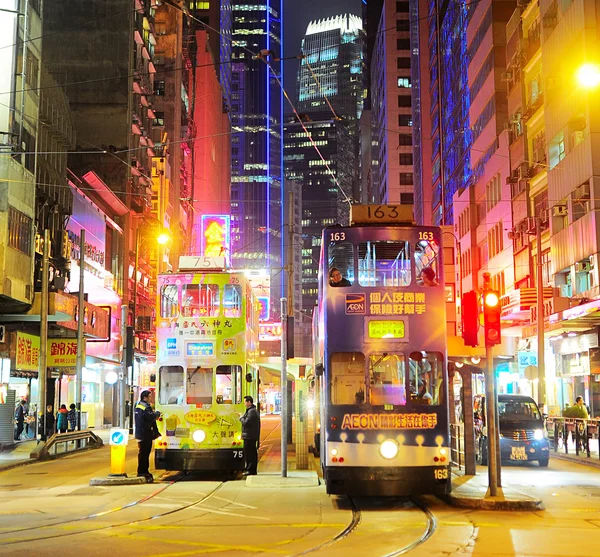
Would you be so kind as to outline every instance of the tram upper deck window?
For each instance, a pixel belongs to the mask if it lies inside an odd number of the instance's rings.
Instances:
[[[353,404],[363,404],[365,401],[365,357],[362,353],[334,353],[331,357],[331,366],[330,370],[331,384],[331,403],[336,405]]]
[[[440,405],[445,403],[444,388],[443,357],[441,353],[433,352],[411,352],[409,360],[410,399],[413,404],[426,405]]]
[[[241,366],[235,365],[219,365],[216,369],[216,383],[215,387],[216,399],[217,404],[237,404],[241,402],[241,392],[242,370]]]
[[[332,241],[329,245],[328,254],[328,273],[327,278],[329,286],[340,287],[351,286],[354,282],[354,256],[353,245],[348,242],[336,242]],[[342,233],[331,232],[332,236],[344,234]]]
[[[369,364],[370,374],[370,402],[374,405],[402,405],[406,404],[405,372],[405,357],[402,355],[384,353],[380,355],[371,355]]]
[[[403,287],[411,284],[411,269],[410,246],[409,241],[367,241],[358,244],[358,262],[359,284],[366,287]]]
[[[219,316],[219,286],[215,284],[187,284],[182,286],[182,315],[185,317],[215,317]]]
[[[212,404],[213,378],[213,368],[204,368],[199,366],[194,368],[188,368],[187,373],[187,385],[186,400],[187,404]]]
[[[173,284],[168,284],[161,287],[161,317],[168,318],[177,317],[179,313],[178,286]]]
[[[223,300],[224,316],[231,318],[239,318],[242,314],[242,290],[240,285],[228,284],[224,286],[223,295]]]
[[[415,246],[415,252],[414,256],[415,262],[415,272],[417,279],[417,284],[421,286],[439,286],[439,257],[440,247],[433,238],[433,234],[428,232],[422,232],[423,236],[431,234],[428,238],[419,240]]]
[[[159,369],[159,400],[160,404],[182,404],[184,397],[184,371],[182,366],[161,366]]]

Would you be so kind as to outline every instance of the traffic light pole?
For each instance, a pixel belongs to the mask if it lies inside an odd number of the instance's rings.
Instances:
[[[542,263],[541,251],[542,249],[542,226],[541,217],[536,217],[536,237],[537,255],[536,260],[537,304],[537,338],[538,352],[537,356],[538,380],[538,400],[544,414],[546,411],[546,402],[545,362],[544,343],[544,299],[543,286]]]
[[[485,383],[486,389],[486,413],[488,448],[488,470],[489,496],[496,496],[499,485],[501,485],[500,478],[499,443],[497,416],[497,406],[496,383],[494,374],[492,348],[491,346],[486,346],[486,379]]]

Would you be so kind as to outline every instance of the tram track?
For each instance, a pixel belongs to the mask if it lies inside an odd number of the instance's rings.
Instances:
[[[226,482],[222,482],[209,493],[194,501],[178,508],[149,516],[121,522],[116,524],[109,524],[100,527],[67,532],[63,531],[55,533],[33,537],[4,540],[2,538],[10,534],[21,534],[28,531],[35,531],[66,526],[105,517],[145,503],[162,493],[189,473],[185,473],[182,477],[157,490],[151,494],[129,504],[102,512],[83,517],[33,527],[0,532],[0,549],[5,546],[41,541],[102,531],[128,526],[162,518],[190,509],[205,502],[219,492]]]

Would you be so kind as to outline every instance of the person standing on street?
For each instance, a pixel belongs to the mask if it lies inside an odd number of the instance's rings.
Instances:
[[[67,417],[68,411],[65,404],[62,404],[57,414],[57,431],[60,433],[66,433],[68,425],[68,421]]]
[[[47,405],[45,417],[45,430],[43,440],[49,439],[55,432],[55,418],[53,412],[53,405]]]
[[[156,422],[162,413],[153,411],[151,404],[151,399],[153,396],[153,392],[145,389],[140,395],[140,399],[135,408],[135,437],[138,442],[139,451],[138,454],[138,461],[137,476],[146,478],[148,482],[153,482],[153,477],[149,470],[149,460],[153,442],[159,435]]]
[[[251,396],[244,396],[244,402],[246,407],[246,411],[244,415],[239,418],[242,424],[242,438],[244,441],[244,447],[245,469],[243,475],[257,475],[258,453],[258,443],[260,436],[260,419],[258,411]]]
[[[77,426],[77,415],[76,406],[74,403],[70,403],[70,408],[67,414],[67,418],[69,426],[69,431],[75,431]]]
[[[19,440],[24,428],[25,412],[25,407],[26,401],[22,398],[17,407],[15,415],[16,423],[17,426],[15,435],[14,440]]]

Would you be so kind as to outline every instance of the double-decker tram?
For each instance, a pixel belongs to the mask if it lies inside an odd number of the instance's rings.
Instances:
[[[413,226],[411,206],[383,206],[353,206],[350,227],[329,227],[323,230],[319,275],[318,317],[315,321],[316,364],[320,394],[320,454],[322,470],[328,493],[355,495],[406,495],[428,493],[444,494],[450,490],[448,390],[446,345],[445,289],[443,279],[441,228]]]
[[[155,444],[155,465],[157,469],[176,470],[242,470],[244,461],[239,416],[245,412],[243,397],[250,394],[256,401],[259,380],[256,360],[258,352],[258,304],[251,287],[243,273],[224,269],[224,258],[198,257],[181,257],[180,272],[158,275],[157,338],[157,386],[156,407],[163,415],[158,424],[160,435]]]

